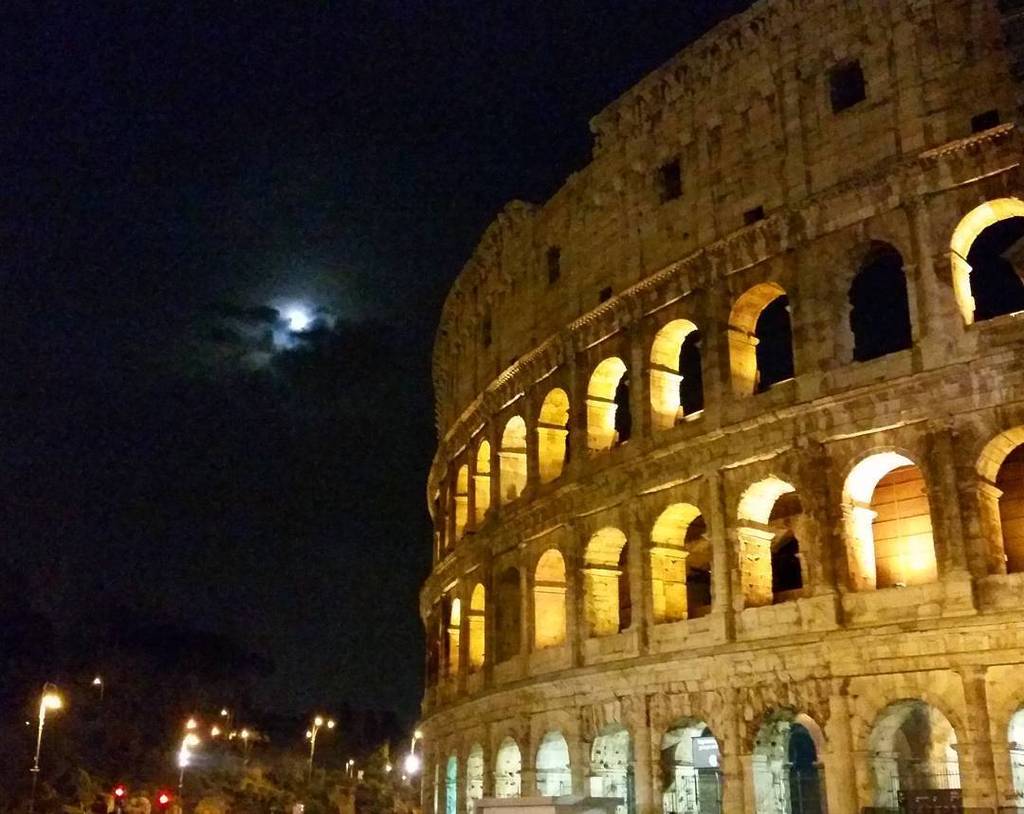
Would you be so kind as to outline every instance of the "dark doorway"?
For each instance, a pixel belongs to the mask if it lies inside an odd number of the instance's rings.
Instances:
[[[854,338],[853,358],[857,361],[865,361],[910,348],[912,341],[906,278],[901,254],[888,244],[875,244],[850,287],[849,298],[851,306],[850,325]]]

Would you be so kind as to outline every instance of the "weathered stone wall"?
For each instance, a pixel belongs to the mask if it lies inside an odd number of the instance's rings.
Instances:
[[[465,811],[466,761],[474,747],[483,748],[483,793],[493,793],[497,747],[511,736],[522,751],[522,795],[536,793],[535,754],[543,734],[559,730],[569,746],[574,791],[588,789],[592,743],[612,725],[624,725],[632,737],[636,808],[645,813],[662,809],[661,737],[680,720],[705,724],[720,742],[725,811],[775,811],[757,794],[767,758],[762,736],[774,722],[804,726],[814,735],[831,814],[848,814],[879,803],[879,735],[896,706],[918,701],[952,728],[965,805],[1024,805],[1024,788],[1014,789],[1008,733],[1010,719],[1024,704],[1024,573],[1008,569],[999,526],[997,472],[1005,457],[1024,440],[1024,313],[974,322],[958,284],[954,235],[973,212],[1024,214],[1015,85],[995,0],[873,1],[768,0],[722,25],[595,117],[595,160],[542,207],[511,204],[488,231],[446,303],[435,353],[440,442],[427,489],[436,524],[435,567],[420,596],[430,647],[425,708],[427,807],[432,806],[434,767],[458,757],[457,808]],[[890,457],[915,465],[923,479],[933,574],[875,590],[870,551],[871,505],[855,482],[868,463]],[[871,246],[883,243],[899,251],[906,279],[911,346],[869,361],[855,362],[848,291]],[[754,396],[739,361],[753,331],[741,328],[748,295],[769,283],[789,297],[795,375]],[[693,324],[702,335],[703,408],[666,425],[657,390],[666,373],[651,354],[660,331],[679,319]],[[681,525],[667,539],[653,529],[674,505],[687,524],[699,513],[710,552],[711,612],[664,614],[664,591],[685,580],[686,558],[697,556]],[[595,422],[616,409],[590,380],[596,368],[613,357],[627,366],[633,431],[626,443],[596,444]],[[839,114],[830,108],[827,71],[849,59],[860,59],[868,98]],[[800,590],[773,594],[771,556],[784,531],[799,538]],[[675,155],[681,157],[683,195],[660,203],[655,170]],[[568,395],[567,421],[540,410],[554,387]],[[971,118],[994,108],[1006,122],[971,134]],[[770,514],[786,495],[798,497],[799,513],[784,521]],[[537,564],[552,548],[564,559],[564,578]],[[546,253],[560,247],[560,278],[549,285]],[[510,442],[505,426],[515,417],[525,422],[526,440]],[[562,440],[570,452],[560,470],[547,460]],[[551,633],[550,613],[564,612],[564,640]],[[525,487],[512,499],[506,489],[525,464]],[[766,217],[743,226],[743,213],[759,205]],[[483,317],[490,317],[490,346],[483,342]],[[598,305],[598,292],[608,285],[614,296]],[[546,614],[538,642],[536,613]]]

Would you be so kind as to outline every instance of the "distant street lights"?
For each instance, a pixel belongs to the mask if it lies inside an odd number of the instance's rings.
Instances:
[[[40,769],[39,765],[43,732],[45,723],[46,714],[48,710],[58,711],[63,708],[63,701],[54,684],[48,682],[44,685],[39,705],[37,741],[32,770],[32,786],[29,804],[29,813],[33,814],[38,778]]]
[[[306,738],[310,743],[310,750],[308,762],[308,777],[311,779],[313,767],[317,736],[320,728],[326,725],[327,729],[331,730],[335,728],[335,721],[332,719],[325,719],[320,715],[316,715],[313,720],[311,727],[306,732]]]
[[[192,750],[200,744],[200,739],[193,730],[196,728],[197,724],[195,720],[190,718],[186,725],[186,733],[182,740],[178,754],[179,779],[178,788],[178,796],[179,800],[183,800],[183,790],[185,770],[191,763]]]

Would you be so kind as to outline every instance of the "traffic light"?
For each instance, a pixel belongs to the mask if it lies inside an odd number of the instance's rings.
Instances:
[[[164,812],[168,811],[172,800],[172,797],[170,793],[166,791],[160,791],[156,798],[156,810],[159,812]]]
[[[123,812],[127,791],[125,784],[117,784],[113,790],[115,812]]]

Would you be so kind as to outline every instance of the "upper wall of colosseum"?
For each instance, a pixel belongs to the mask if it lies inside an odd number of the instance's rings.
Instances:
[[[784,223],[782,249],[823,238],[839,226],[815,210],[820,200],[930,149],[968,135],[991,117],[1014,118],[1017,100],[995,0],[765,0],[725,22],[643,80],[593,119],[594,159],[541,206],[513,201],[495,218],[456,281],[445,304],[433,354],[438,425],[441,436],[482,392],[516,361],[599,306],[602,301],[768,217]],[[712,262],[702,284],[711,288],[734,268]]]

